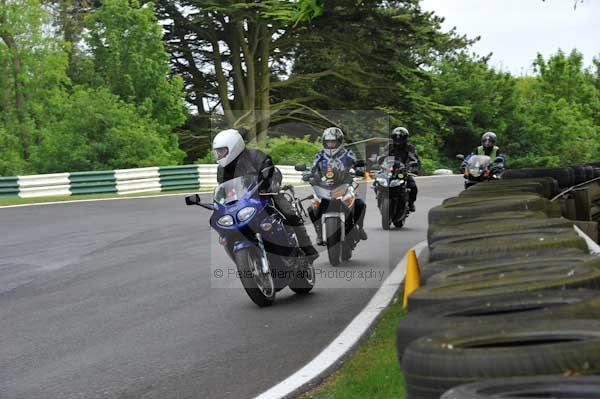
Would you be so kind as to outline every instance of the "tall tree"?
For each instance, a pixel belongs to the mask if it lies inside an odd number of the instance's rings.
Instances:
[[[61,45],[45,35],[43,31],[44,24],[48,21],[46,12],[37,0],[0,0],[0,73],[2,77],[0,103],[1,117],[8,133],[17,131],[22,159],[26,162],[30,159],[32,147],[39,138],[34,136],[36,120],[36,103],[54,99],[55,94],[61,92],[67,79],[63,72],[66,61],[64,50]]]
[[[92,12],[87,19],[88,34],[85,40],[91,52],[95,72],[100,80],[98,84],[109,87],[111,91],[124,101],[136,104],[141,112],[156,120],[169,133],[185,121],[185,110],[183,106],[182,79],[178,76],[170,76],[169,58],[162,41],[162,30],[154,15],[154,7],[151,2],[141,6],[134,0],[104,0],[101,7]]]
[[[165,25],[166,37],[174,68],[185,77],[188,100],[195,106],[198,113],[207,116],[216,108],[222,110],[225,124],[229,126],[244,127],[249,131],[248,140],[263,142],[273,113],[281,106],[272,102],[272,90],[285,84],[286,66],[295,43],[294,35],[303,21],[319,15],[320,9],[316,0],[285,1],[281,0],[272,0],[257,2],[249,0],[241,1],[230,0],[226,1],[194,0],[170,1],[162,0],[158,2],[160,18],[170,22]]]

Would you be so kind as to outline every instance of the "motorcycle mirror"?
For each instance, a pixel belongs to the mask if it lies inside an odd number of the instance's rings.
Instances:
[[[188,196],[185,197],[185,201],[186,205],[190,206],[193,205],[199,205],[202,203],[199,194],[196,194]]]
[[[302,172],[307,170],[307,168],[305,164],[303,163],[299,163],[294,166],[294,170]]]
[[[355,167],[361,168],[359,167],[365,167],[365,161],[363,160],[357,160],[355,164]]]
[[[465,156],[461,154],[458,154],[457,156],[456,154],[456,158],[459,160],[463,161],[465,158]]]

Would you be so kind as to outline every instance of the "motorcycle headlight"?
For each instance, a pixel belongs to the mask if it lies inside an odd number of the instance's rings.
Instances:
[[[470,174],[475,177],[479,177],[481,173],[480,169],[478,168],[474,168],[470,169]]]
[[[391,187],[396,187],[402,185],[404,182],[404,180],[399,180],[398,179],[391,181],[390,186]]]
[[[237,213],[237,217],[240,222],[243,222],[247,220],[253,216],[256,210],[252,207],[244,207]]]
[[[387,179],[383,178],[377,178],[377,182],[382,186],[386,187],[388,186],[388,182]]]
[[[229,215],[225,215],[218,219],[217,223],[222,226],[229,227],[233,225],[234,223],[233,217]]]

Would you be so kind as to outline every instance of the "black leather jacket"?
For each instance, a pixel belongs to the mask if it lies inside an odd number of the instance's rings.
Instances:
[[[380,162],[387,156],[394,156],[398,158],[408,167],[411,162],[416,162],[418,166],[409,168],[414,172],[418,172],[421,166],[421,162],[416,147],[410,143],[403,147],[395,146],[391,143],[389,143],[385,146],[383,155],[379,157],[378,162]]]
[[[238,157],[225,167],[218,167],[217,172],[217,180],[219,184],[238,177],[249,175],[260,176],[263,170],[268,169],[268,178],[262,183],[265,189],[269,187],[274,189],[281,184],[281,173],[275,168],[271,157],[259,150],[246,148]]]

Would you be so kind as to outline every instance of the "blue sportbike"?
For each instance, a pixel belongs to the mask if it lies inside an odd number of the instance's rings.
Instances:
[[[278,193],[261,192],[261,183],[258,177],[249,175],[232,179],[216,187],[212,205],[202,203],[199,194],[186,196],[186,205],[197,205],[213,211],[209,224],[219,235],[219,241],[235,264],[242,284],[250,299],[260,307],[268,306],[274,303],[276,292],[288,286],[298,294],[305,294],[311,291],[315,283],[315,272],[313,266],[306,262],[292,228],[287,226],[283,215],[276,210],[273,200],[274,195],[285,195],[293,203],[300,215],[304,212],[291,186],[285,186]]]

